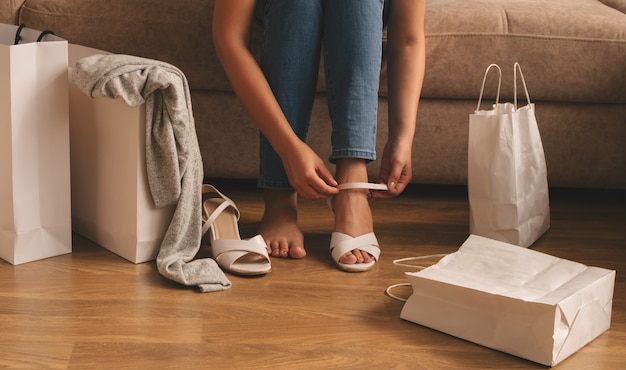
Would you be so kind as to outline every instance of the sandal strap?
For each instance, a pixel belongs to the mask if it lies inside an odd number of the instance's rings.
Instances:
[[[205,235],[208,230],[210,229],[214,222],[224,210],[230,207],[234,207],[236,210],[236,206],[234,204],[230,204],[227,200],[224,200],[209,216],[208,214],[207,220],[203,223],[202,228],[202,235]],[[203,203],[203,213],[207,214],[206,207]],[[237,215],[239,213],[236,211]]]
[[[240,217],[240,213],[237,207],[234,202],[228,197],[218,190],[213,185],[209,184],[202,184],[202,195],[208,194],[211,196],[208,198],[219,198],[217,197],[224,199],[229,205],[233,207],[236,213],[237,221]]]
[[[377,261],[381,253],[377,239],[373,232],[364,234],[360,236],[355,237],[339,232],[333,232],[331,238],[330,248],[332,259],[338,262],[340,257],[356,249],[364,251],[370,254]]]
[[[387,185],[383,184],[363,182],[347,182],[349,183],[344,183],[337,186],[337,189],[341,191],[343,190],[358,189],[378,190],[384,191],[389,190]],[[330,209],[334,211],[332,203],[333,196],[326,198],[327,205]]]
[[[212,241],[211,246],[213,255],[216,260],[220,260],[221,263],[229,268],[240,258],[249,253],[252,253],[261,256],[269,262],[269,256],[267,250],[265,241],[261,235],[257,235],[249,240],[229,240],[219,239]]]
[[[207,218],[202,227],[202,235],[205,235],[208,230],[223,211],[231,206],[235,212],[236,218],[238,221],[240,217],[240,212],[236,205],[233,201],[218,190],[212,185],[208,184],[202,184],[202,195],[208,194],[210,199],[220,198],[224,200],[211,214],[207,214]],[[207,213],[203,201],[203,213]]]
[[[385,184],[374,183],[362,182],[351,182],[347,183],[340,184],[337,188],[340,190],[357,189],[382,190],[389,190],[387,185]]]

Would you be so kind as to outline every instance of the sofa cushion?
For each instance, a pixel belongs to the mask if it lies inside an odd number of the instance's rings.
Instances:
[[[578,102],[626,103],[626,74],[623,69],[626,62],[626,14],[595,0],[520,0],[514,1],[492,0],[436,0],[427,2],[426,30],[427,36],[427,62],[423,96],[437,98],[476,98],[485,68],[492,62],[503,66],[503,92],[505,99],[512,96],[513,62],[520,62],[530,89],[531,97],[538,100]]]
[[[0,3],[0,23],[14,24],[16,22],[18,15],[18,11],[24,0],[2,0]]]

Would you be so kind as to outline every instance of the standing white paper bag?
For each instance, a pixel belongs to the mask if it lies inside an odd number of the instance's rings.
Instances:
[[[530,101],[528,91],[519,64],[515,63],[514,94],[514,103],[499,103],[501,76],[501,68],[494,64],[490,65],[486,70],[476,111],[469,117],[468,163],[468,194],[470,209],[470,233],[525,247],[532,245],[550,227],[549,195],[546,163],[541,139],[535,115],[534,105]],[[480,110],[481,103],[487,74],[494,66],[500,73],[496,102],[490,110]],[[518,69],[520,74],[528,104],[522,108],[517,106],[517,73]]]
[[[14,265],[72,252],[68,103],[68,83],[67,79],[68,55],[67,41],[52,35],[14,25],[0,24],[0,174],[0,257]],[[45,36],[40,42],[35,42],[40,36]]]
[[[457,252],[448,255],[434,265],[414,273],[406,273],[414,292],[401,310],[401,318],[475,343],[553,367],[610,328],[615,277],[615,271],[588,266],[521,247],[475,235],[471,235]]]
[[[174,211],[174,206],[156,208],[152,200],[147,180],[145,151],[146,127],[145,105],[131,107],[120,100],[101,98],[93,99],[84,94],[74,83],[69,82],[72,185],[72,218],[74,231],[105,248],[134,263],[141,263],[155,259]],[[96,54],[108,54],[107,52],[70,43],[69,50],[71,67],[79,59]]]

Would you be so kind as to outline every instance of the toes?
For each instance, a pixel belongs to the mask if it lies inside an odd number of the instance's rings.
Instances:
[[[266,242],[268,246],[268,254],[273,257],[281,257],[281,245],[279,242],[275,241],[268,241],[270,242]]]
[[[272,241],[266,240],[268,254],[273,257],[284,258],[302,258],[306,256],[306,252],[303,246],[290,246],[289,242],[285,241]]]
[[[267,253],[271,256],[273,250],[271,245],[271,241],[267,239],[265,239]]]
[[[341,263],[348,264],[371,263],[374,259],[369,253],[356,249],[342,256],[339,260]]]
[[[355,257],[356,259],[356,263],[362,263],[364,262],[364,258],[363,254],[360,250],[356,250],[356,249],[352,251],[352,253]]]
[[[292,258],[297,259],[302,258],[306,256],[306,252],[303,246],[292,246],[289,250],[289,256]]]
[[[362,262],[363,263],[369,263],[373,261],[374,260],[372,256],[368,253],[363,251],[360,251],[363,259]]]
[[[342,263],[347,264],[355,264],[358,262],[357,258],[354,254],[350,252],[351,253],[347,253],[340,257],[339,261]]]
[[[286,242],[282,242],[280,243],[279,244],[278,253],[278,257],[280,257],[285,258],[289,256],[289,244]]]

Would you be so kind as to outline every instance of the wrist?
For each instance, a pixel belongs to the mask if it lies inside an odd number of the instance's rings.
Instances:
[[[389,134],[388,144],[393,145],[394,147],[398,147],[405,148],[403,147],[411,148],[413,144],[413,135],[406,134],[402,135],[397,135]]]

